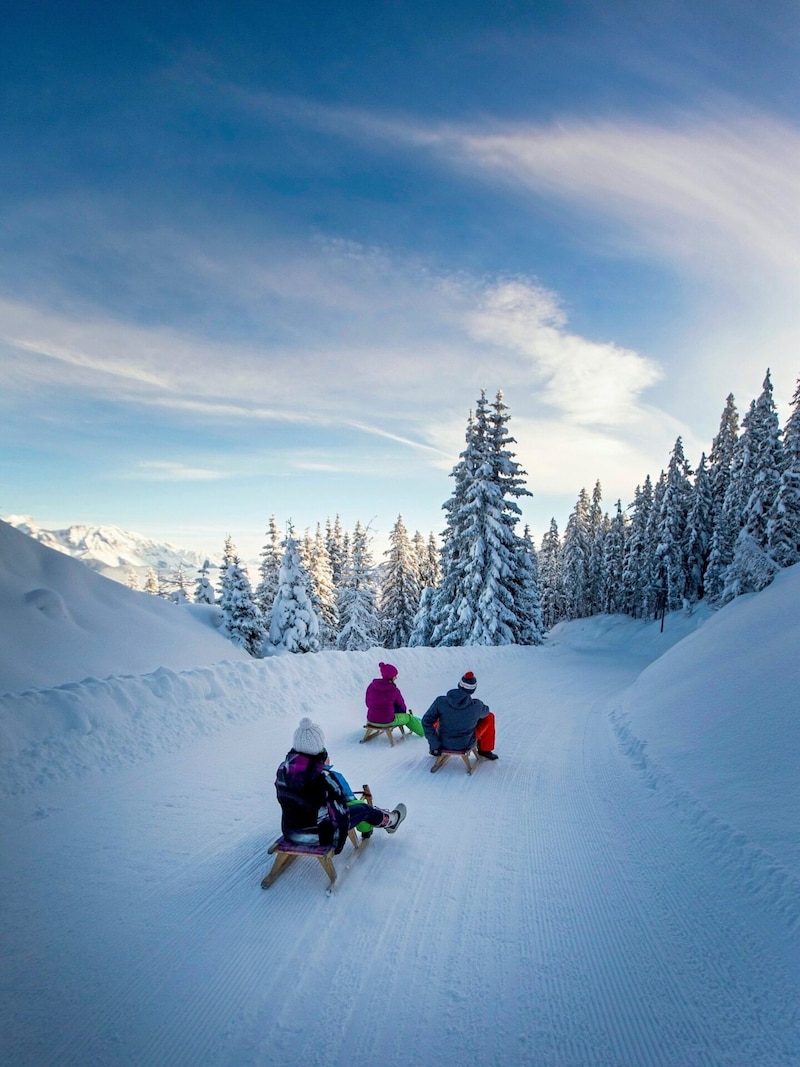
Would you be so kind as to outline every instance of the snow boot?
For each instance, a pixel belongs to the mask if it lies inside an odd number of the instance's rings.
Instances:
[[[499,759],[496,753],[492,751],[485,751],[478,748],[478,754],[480,758],[487,760],[493,761]]]
[[[388,813],[388,817],[383,826],[388,833],[394,833],[405,818],[407,813],[406,805],[399,803],[394,810]]]

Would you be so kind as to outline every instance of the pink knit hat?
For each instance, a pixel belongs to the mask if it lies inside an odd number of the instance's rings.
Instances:
[[[380,672],[383,679],[391,680],[398,675],[398,669],[394,666],[392,664],[380,662],[379,667]]]

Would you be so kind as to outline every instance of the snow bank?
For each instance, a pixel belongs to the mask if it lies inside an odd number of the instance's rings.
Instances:
[[[225,660],[247,662],[251,658],[217,631],[218,613],[214,607],[197,605],[180,606],[123,586],[99,575],[80,562],[46,547],[0,520],[0,693],[52,686],[111,675],[149,673],[160,667],[180,670]]]
[[[685,638],[646,668],[617,701],[611,717],[620,743],[654,790],[672,806],[677,816],[693,827],[694,833],[753,894],[766,900],[796,928],[800,926],[800,792],[797,788],[800,742],[800,565],[779,573],[772,585],[759,594],[738,598],[709,619],[699,631]]]
[[[778,574],[773,584],[759,594],[740,597],[710,618],[706,624],[651,664],[623,696],[619,710],[627,717],[632,733],[647,743],[647,754],[703,801],[712,801],[716,810],[725,811],[744,832],[763,824],[765,811],[782,811],[764,844],[780,850],[800,869],[800,797],[795,774],[800,765],[800,564]]]

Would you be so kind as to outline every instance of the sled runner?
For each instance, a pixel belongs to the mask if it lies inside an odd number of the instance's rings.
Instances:
[[[466,767],[468,775],[471,775],[475,766],[479,763],[480,759],[477,746],[464,751],[454,750],[441,750],[438,756],[434,757],[434,762],[430,770],[432,774],[438,771],[447,761],[452,756],[459,756],[463,761]],[[474,756],[474,763],[470,760],[470,756]]]
[[[398,729],[401,735],[405,735],[405,726],[394,724],[389,724],[381,725],[377,724],[365,723],[364,727],[365,733],[359,743],[364,743],[381,734],[386,734],[391,745],[394,746],[395,740],[393,737],[393,730]]]

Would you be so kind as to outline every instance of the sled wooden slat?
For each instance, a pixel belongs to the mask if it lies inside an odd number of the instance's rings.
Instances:
[[[268,849],[268,855],[276,855],[272,867],[260,884],[263,889],[269,888],[283,871],[299,856],[316,857],[328,876],[331,885],[335,882],[337,877],[334,862],[334,849],[328,846],[299,844],[292,842],[281,836]],[[360,847],[355,830],[350,830],[347,835],[356,850]]]
[[[432,774],[438,771],[447,761],[452,756],[457,756],[462,759],[466,767],[466,773],[470,776],[480,760],[477,747],[463,751],[455,750],[443,750],[434,758],[434,762],[430,770]],[[474,756],[474,763],[471,761],[470,756]]]
[[[393,735],[394,729],[398,729],[401,735],[405,735],[405,730],[404,726],[397,724],[388,724],[384,725],[365,723],[364,727],[365,733],[359,743],[364,743],[381,734],[386,734],[391,745],[394,746],[395,742]]]

